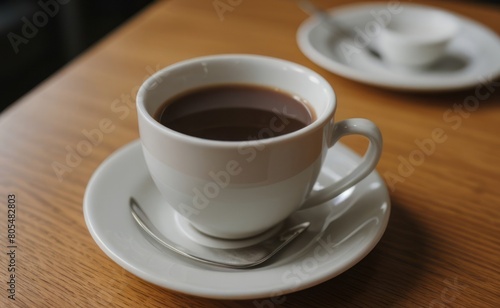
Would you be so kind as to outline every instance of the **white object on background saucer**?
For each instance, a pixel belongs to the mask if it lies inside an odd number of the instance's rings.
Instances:
[[[342,24],[344,29],[353,29],[352,37],[341,37],[320,24],[319,19],[311,17],[301,24],[297,33],[297,39],[299,47],[306,56],[318,65],[334,73],[349,79],[376,86],[393,89],[419,91],[431,91],[454,90],[468,88],[500,76],[500,38],[492,31],[479,23],[458,15],[454,14],[458,21],[460,29],[454,39],[450,42],[443,58],[429,68],[420,70],[408,70],[395,68],[385,63],[378,57],[364,48],[364,38],[368,38],[372,43],[380,32],[382,20],[378,13],[389,10],[389,4],[368,4],[350,5],[333,9],[329,13],[336,22]],[[412,5],[399,5],[403,9]]]
[[[161,250],[151,243],[134,222],[129,210],[128,201],[130,196],[134,196],[157,227],[164,235],[187,246],[192,239],[209,246],[240,245],[250,244],[253,240],[235,241],[207,240],[202,236],[194,237],[179,217],[165,202],[150,178],[143,156],[140,143],[137,141],[123,147],[104,161],[91,177],[85,194],[83,207],[86,224],[92,236],[101,249],[114,261],[133,274],[151,283],[180,292],[209,298],[228,299],[247,299],[277,296],[307,288],[332,278],[347,270],[367,255],[379,241],[387,226],[390,210],[390,201],[385,183],[375,171],[355,186],[324,205],[295,213],[288,219],[296,221],[310,221],[311,225],[308,230],[272,259],[257,268],[242,270],[231,270],[200,264],[168,251]],[[338,142],[329,152],[315,188],[326,186],[347,173],[359,163],[360,157]]]
[[[387,9],[384,18],[379,17],[380,22],[386,24],[381,30],[378,38],[377,49],[383,60],[394,65],[407,67],[415,69],[428,66],[441,59],[446,52],[449,42],[454,39],[458,32],[460,23],[454,15],[445,11],[426,6],[416,5],[406,5],[398,10],[396,10],[397,14],[393,14]]]

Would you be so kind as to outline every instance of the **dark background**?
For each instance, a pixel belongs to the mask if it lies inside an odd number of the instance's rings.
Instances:
[[[20,97],[98,40],[149,4],[153,0],[0,0],[0,111]],[[28,36],[23,35],[23,26],[27,34]],[[17,45],[17,51],[12,45]],[[32,29],[37,32],[33,34]]]

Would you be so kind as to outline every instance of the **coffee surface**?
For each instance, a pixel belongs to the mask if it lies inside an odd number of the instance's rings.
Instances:
[[[310,124],[314,119],[314,113],[307,103],[302,99],[272,88],[250,85],[220,85],[196,89],[179,95],[163,103],[155,114],[155,119],[165,126],[178,132],[199,138],[226,141],[239,141],[270,138],[287,134],[298,130]]]

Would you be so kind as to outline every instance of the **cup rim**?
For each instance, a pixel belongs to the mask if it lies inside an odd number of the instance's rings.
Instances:
[[[289,141],[299,136],[306,135],[316,130],[321,127],[327,122],[333,119],[336,108],[336,96],[334,90],[327,80],[316,72],[302,65],[283,59],[260,55],[248,54],[220,54],[197,57],[181,61],[165,67],[155,73],[146,79],[140,87],[136,97],[136,104],[138,116],[142,116],[148,123],[163,134],[167,134],[177,140],[200,145],[230,148],[241,145],[243,141],[247,146],[273,144]],[[328,96],[324,112],[320,115],[316,115],[316,119],[310,124],[298,130],[284,135],[263,139],[232,141],[205,139],[188,135],[169,128],[160,123],[146,110],[145,103],[146,92],[156,81],[158,77],[168,75],[168,72],[179,69],[185,66],[196,62],[221,60],[228,59],[267,61],[283,64],[304,72],[322,84]]]

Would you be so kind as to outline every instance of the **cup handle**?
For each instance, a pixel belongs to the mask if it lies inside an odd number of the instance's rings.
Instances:
[[[369,175],[375,168],[380,158],[382,150],[382,136],[380,130],[374,123],[369,120],[360,118],[353,118],[344,120],[334,124],[328,142],[328,147],[332,147],[341,137],[353,134],[358,134],[369,138],[369,146],[359,165],[347,175],[340,180],[329,186],[317,191],[313,191],[301,207],[300,210],[306,209],[323,203],[334,198]]]

